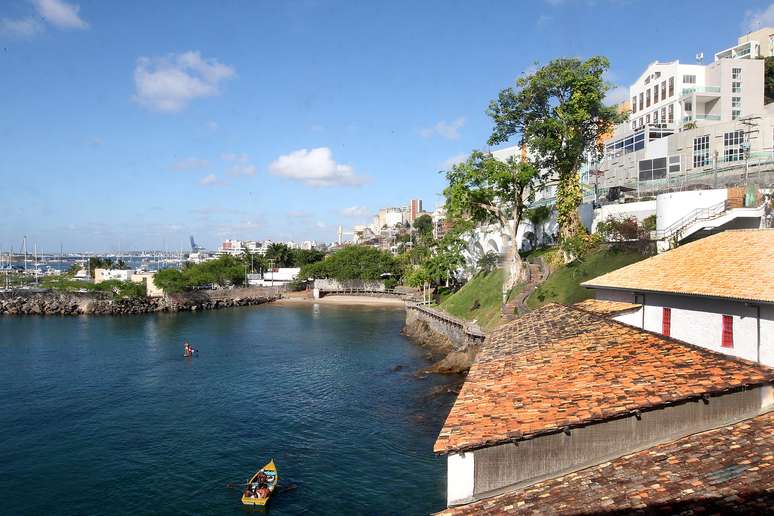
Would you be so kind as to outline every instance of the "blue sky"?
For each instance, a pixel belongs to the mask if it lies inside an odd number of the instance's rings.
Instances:
[[[490,99],[536,62],[544,63],[555,57],[605,55],[611,60],[610,81],[624,86],[634,81],[648,63],[656,59],[692,62],[698,50],[708,55],[734,44],[739,34],[751,27],[774,24],[774,8],[769,2],[615,1],[591,0],[371,2],[352,1],[246,2],[106,2],[94,0],[4,0],[0,5],[0,249],[18,248],[24,235],[45,249],[112,251],[123,249],[186,247],[189,233],[210,248],[225,238],[335,240],[336,226],[363,223],[381,206],[403,205],[416,196],[431,210],[439,201],[444,179],[437,171],[474,148],[483,148],[492,125],[484,112]],[[623,88],[612,93],[623,100]]]

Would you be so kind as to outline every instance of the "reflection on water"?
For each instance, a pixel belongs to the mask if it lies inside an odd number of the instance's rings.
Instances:
[[[402,310],[313,305],[268,306],[190,314],[164,314],[128,317],[56,317],[0,318],[0,361],[6,374],[0,375],[0,488],[4,513],[138,513],[157,512],[208,513],[243,512],[238,492],[224,488],[227,483],[243,481],[271,457],[276,459],[282,480],[298,487],[276,496],[269,511],[276,514],[321,513],[354,514],[426,514],[444,507],[445,469],[443,460],[432,456],[432,445],[454,395],[432,395],[433,389],[449,380],[432,376],[418,381],[413,375],[426,364],[421,352],[399,335],[404,315]],[[182,358],[182,340],[186,339],[201,352],[191,360]],[[38,496],[44,484],[47,497]]]

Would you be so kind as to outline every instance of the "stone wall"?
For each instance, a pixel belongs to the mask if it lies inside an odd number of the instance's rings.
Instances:
[[[433,372],[448,373],[465,372],[473,363],[476,353],[485,337],[484,333],[479,329],[463,320],[451,316],[442,311],[419,304],[406,303],[406,323],[402,333],[429,350],[432,354],[444,356],[429,369]]]
[[[122,315],[163,312],[193,311],[262,304],[276,299],[272,289],[248,288],[227,290],[201,291],[171,295],[161,298],[147,298],[113,299],[110,295],[103,293],[74,293],[17,291],[0,293],[0,314],[17,315]]]

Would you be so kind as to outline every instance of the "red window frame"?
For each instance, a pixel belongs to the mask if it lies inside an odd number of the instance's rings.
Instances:
[[[733,335],[733,317],[729,315],[723,315],[722,340],[722,344],[721,344],[723,348],[734,348]]]
[[[671,336],[671,308],[663,307],[662,312],[662,334],[665,336]]]

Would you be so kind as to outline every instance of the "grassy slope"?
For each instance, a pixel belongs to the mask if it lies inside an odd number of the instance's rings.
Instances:
[[[486,329],[493,327],[500,321],[500,316],[503,276],[503,270],[497,270],[486,274],[482,273],[478,274],[473,278],[458,291],[443,300],[440,307],[455,316],[468,320],[476,320],[481,328]],[[474,310],[473,307],[477,300],[480,307]]]
[[[604,249],[593,253],[586,257],[582,263],[573,263],[560,268],[551,274],[545,282],[539,285],[527,300],[526,304],[531,309],[550,302],[570,304],[593,297],[593,291],[580,286],[582,282],[646,258],[646,256],[634,251]]]

